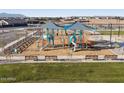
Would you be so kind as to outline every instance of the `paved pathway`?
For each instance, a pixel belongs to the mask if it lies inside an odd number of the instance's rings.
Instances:
[[[89,62],[93,63],[91,62],[96,63],[101,63],[114,62],[124,62],[124,60],[103,60],[101,61],[97,60],[99,61],[95,60],[83,60],[79,61],[7,61],[9,62],[5,61],[0,61],[0,64],[17,64],[30,63],[91,63]]]

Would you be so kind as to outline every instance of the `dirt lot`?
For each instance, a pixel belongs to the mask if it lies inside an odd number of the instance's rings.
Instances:
[[[116,19],[108,19],[110,20],[106,19],[89,19],[89,23],[92,24],[111,24],[109,23],[116,24],[124,24],[124,20],[120,20],[120,21]]]

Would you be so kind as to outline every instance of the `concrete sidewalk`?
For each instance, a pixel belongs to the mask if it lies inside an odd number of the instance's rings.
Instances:
[[[5,61],[0,61],[0,64],[18,64],[29,63],[27,64],[34,63],[111,63],[120,62],[124,62],[124,61],[118,60],[105,60],[99,61],[93,60],[89,60],[75,61],[35,61],[29,60],[27,61],[7,61],[9,62]]]

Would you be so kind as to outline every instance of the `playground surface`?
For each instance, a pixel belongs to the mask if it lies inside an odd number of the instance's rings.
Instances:
[[[37,48],[36,44],[38,43],[36,42],[35,42],[30,46],[25,50],[25,51],[20,54],[22,55],[26,55],[24,56],[30,55],[34,56],[39,55],[43,55],[48,56],[52,55],[53,56],[61,55],[62,56],[75,55],[79,56],[80,55],[114,55],[114,53],[110,51],[110,49],[95,50],[87,49],[83,49],[79,51],[78,50],[75,52],[74,52],[70,49],[68,47],[62,48],[63,47],[57,48],[52,48],[54,49],[50,48],[43,50],[39,51]],[[57,40],[56,38],[55,43],[56,44],[60,43],[60,40]],[[39,46],[41,46],[42,45],[40,40]]]
[[[89,49],[91,48],[85,49],[81,49],[81,50],[77,48],[77,52],[76,50],[75,52],[70,49],[73,47],[69,48],[67,47],[69,46],[64,46],[64,49],[61,41],[61,37],[57,36],[59,37],[55,37],[55,45],[59,45],[60,43],[60,47],[54,48],[50,47],[52,48],[47,48],[43,50],[39,51],[42,45],[42,40],[39,40],[39,48],[37,48],[37,41],[36,41],[24,51],[20,54],[26,56],[39,56],[37,55],[42,56],[68,56],[72,55],[76,56],[77,54],[77,56],[92,55],[118,55],[120,54],[120,50],[119,52],[114,51],[118,49],[119,48],[115,49],[117,48],[113,49],[99,49],[101,50],[97,49],[91,49],[93,48]],[[112,42],[114,42],[118,40],[118,41],[122,40],[120,41],[124,41],[124,37],[122,34],[118,39],[118,36],[117,35],[113,35],[112,40]],[[108,35],[104,35],[100,36],[100,35],[98,36],[94,37],[98,39],[100,37],[100,40],[102,36],[102,39],[107,40],[111,39],[110,38]],[[68,43],[68,37],[64,37],[65,39],[64,44],[67,45]],[[44,41],[44,44],[48,42],[46,41]],[[91,37],[90,39],[92,39]],[[121,52],[123,52],[122,50]]]

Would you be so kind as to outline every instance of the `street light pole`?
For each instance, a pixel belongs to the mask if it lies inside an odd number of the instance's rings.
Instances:
[[[111,28],[110,35],[110,44],[112,48],[112,24],[110,24],[110,30]]]

